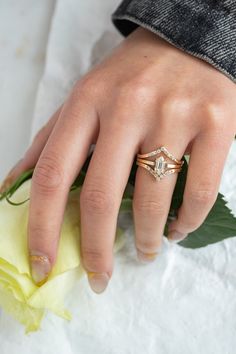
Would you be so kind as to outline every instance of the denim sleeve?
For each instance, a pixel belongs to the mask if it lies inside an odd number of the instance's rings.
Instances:
[[[236,0],[124,0],[112,15],[112,20],[114,24],[121,33],[126,36],[139,26],[141,26],[155,33],[176,47],[211,64],[236,83]]]

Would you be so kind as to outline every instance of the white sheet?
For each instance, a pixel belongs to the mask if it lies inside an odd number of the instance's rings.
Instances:
[[[0,182],[9,170],[23,154],[28,144],[30,134],[30,130],[37,92],[38,82],[41,77],[44,66],[45,49],[51,16],[53,9],[54,0],[41,0],[40,2],[36,0],[11,0],[7,1],[0,1],[0,163]]]
[[[21,326],[5,314],[0,317],[0,333],[1,353],[6,354],[23,353],[94,354],[199,354],[233,354],[236,343],[235,331],[236,327],[236,296],[236,237],[198,250],[184,249],[177,245],[171,245],[165,239],[162,253],[155,262],[149,265],[142,265],[137,262],[133,242],[133,230],[130,217],[128,219],[127,242],[125,248],[116,256],[114,273],[107,290],[101,295],[94,294],[89,288],[85,278],[77,286],[67,303],[74,314],[71,324],[50,315],[43,321],[42,331],[25,337]],[[104,0],[100,1],[92,0],[58,0],[52,24],[47,53],[45,72],[39,88],[31,139],[39,128],[63,100],[76,79],[82,76],[92,63],[114,44],[119,42],[121,38],[110,23],[110,15],[119,1]],[[221,189],[227,196],[236,214],[235,186],[236,147],[234,143],[224,171]]]

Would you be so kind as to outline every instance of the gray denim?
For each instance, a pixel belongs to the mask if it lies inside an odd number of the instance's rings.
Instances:
[[[204,60],[211,64],[236,83],[236,0],[124,0],[112,15],[112,20],[114,24],[121,33],[126,36],[139,26],[146,28],[163,38],[176,47],[188,53]]]

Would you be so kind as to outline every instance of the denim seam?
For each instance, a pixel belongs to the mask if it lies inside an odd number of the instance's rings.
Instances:
[[[213,59],[208,56],[205,54],[201,54],[194,51],[188,50],[183,47],[182,47],[177,44],[168,36],[162,31],[161,31],[152,25],[147,24],[141,21],[140,19],[133,15],[123,14],[125,15],[112,15],[112,20],[116,27],[119,29],[119,28],[114,22],[114,20],[127,20],[132,22],[149,30],[158,35],[177,48],[187,53],[203,60],[210,64],[216,68],[235,83],[236,83],[236,78],[226,70]]]

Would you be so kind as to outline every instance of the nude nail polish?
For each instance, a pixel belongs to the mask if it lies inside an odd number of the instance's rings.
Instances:
[[[11,185],[14,181],[15,180],[14,173],[15,169],[19,166],[23,159],[21,158],[15,165],[8,173],[4,180],[3,181],[0,185],[0,194],[4,193]]]
[[[91,288],[94,292],[98,293],[102,293],[106,288],[109,282],[109,277],[107,273],[101,273],[91,272],[87,272],[88,276],[88,280]]]
[[[149,253],[145,253],[137,249],[137,254],[138,260],[142,262],[143,263],[149,263],[154,261],[159,253],[160,252]]]
[[[13,179],[9,176],[7,177],[6,177],[0,186],[0,194],[4,193],[11,185],[13,181]]]
[[[49,260],[48,257],[38,252],[30,255],[31,269],[31,271],[32,277],[35,283],[39,286],[44,284],[47,279],[48,276],[51,269],[51,265]]]
[[[176,230],[173,230],[169,232],[167,237],[170,242],[178,242],[186,238],[187,236],[187,234],[185,234],[181,233]]]

